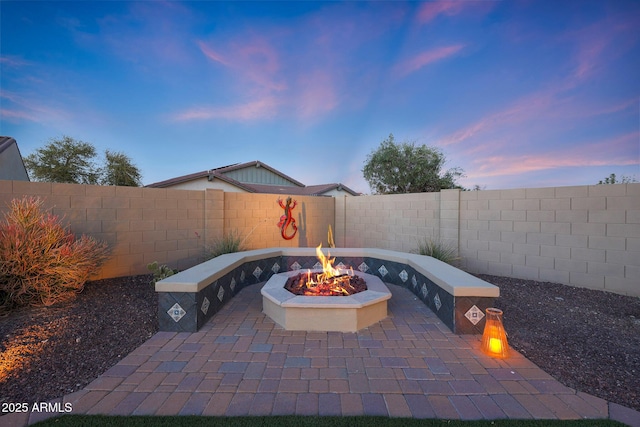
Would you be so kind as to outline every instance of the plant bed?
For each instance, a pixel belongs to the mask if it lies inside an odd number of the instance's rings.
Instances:
[[[12,312],[7,316],[0,318],[0,402],[43,402],[82,389],[157,332],[157,297],[149,275],[90,281],[75,300],[56,304],[49,307],[25,307]]]

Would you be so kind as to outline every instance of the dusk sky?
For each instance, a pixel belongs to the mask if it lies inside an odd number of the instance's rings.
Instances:
[[[448,160],[447,167],[461,167],[467,175],[459,184],[495,189],[596,184],[611,173],[640,179],[640,2],[636,0],[540,0],[392,2],[56,1],[4,1],[0,1],[0,134],[15,138],[23,156],[63,135],[94,144],[100,153],[107,149],[126,153],[142,171],[144,184],[235,163],[259,160],[308,185],[340,181],[356,191],[371,193],[361,171],[367,156],[392,132],[397,141],[408,141],[440,148]]]

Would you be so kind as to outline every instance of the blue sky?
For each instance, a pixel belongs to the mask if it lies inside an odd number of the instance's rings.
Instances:
[[[467,174],[460,184],[497,189],[593,184],[612,173],[640,178],[640,2],[620,0],[506,0],[500,1],[390,2],[316,2],[32,1],[0,1],[1,36],[0,63],[0,134],[15,137],[24,157],[54,138],[65,135],[94,144],[102,153],[106,148],[127,153],[142,172],[144,184],[234,163],[259,160],[308,185],[339,181],[360,192],[370,192],[361,172],[366,156],[392,132],[397,141],[410,141],[440,148],[448,159],[448,167],[460,166]]]

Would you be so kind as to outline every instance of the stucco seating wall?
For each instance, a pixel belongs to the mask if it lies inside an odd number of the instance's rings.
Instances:
[[[154,288],[159,295],[159,326],[161,331],[175,331],[196,332],[231,298],[245,286],[265,282],[274,274],[293,270],[318,268],[315,248],[269,248],[222,255],[157,282]],[[336,259],[335,265],[343,264],[361,272],[378,276],[383,282],[403,286],[409,289],[431,309],[449,329],[458,334],[481,334],[484,326],[484,312],[499,295],[499,288],[454,267],[428,256],[371,248],[323,248],[323,252]]]

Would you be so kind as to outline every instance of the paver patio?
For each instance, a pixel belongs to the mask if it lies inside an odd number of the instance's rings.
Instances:
[[[156,415],[380,415],[396,417],[463,419],[535,418],[544,419],[610,418],[640,426],[640,413],[564,386],[513,349],[509,358],[504,360],[490,358],[479,351],[479,336],[452,334],[431,311],[408,290],[395,285],[388,285],[393,295],[388,305],[390,317],[356,333],[284,331],[262,313],[261,283],[244,289],[197,333],[158,333],[82,390],[58,400],[73,403],[73,414]],[[35,413],[0,416],[0,425],[26,425],[51,415]]]

